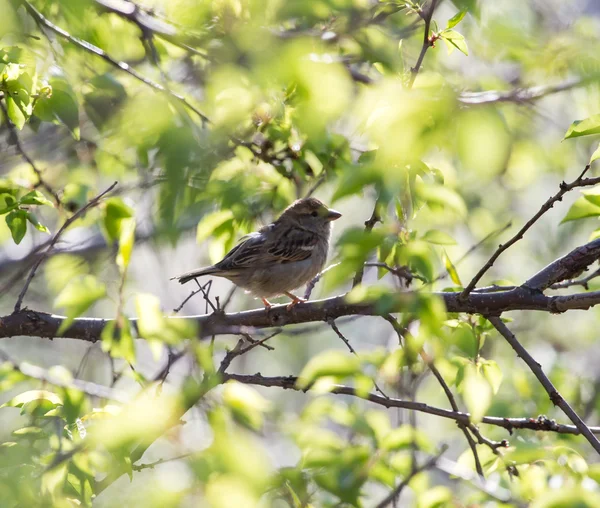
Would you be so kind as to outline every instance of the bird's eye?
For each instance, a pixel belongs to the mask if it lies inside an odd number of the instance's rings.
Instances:
[[[313,211],[310,215],[313,217],[317,217],[318,216],[318,212],[317,211]]]

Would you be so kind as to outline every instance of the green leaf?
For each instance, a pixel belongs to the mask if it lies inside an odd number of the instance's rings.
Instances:
[[[21,204],[30,205],[45,205],[53,207],[53,203],[46,198],[40,191],[35,190],[28,193],[21,198],[20,201]]]
[[[448,53],[451,53],[454,48],[458,49],[460,51],[468,57],[468,48],[464,36],[454,30],[450,29],[444,31],[440,33],[440,37],[446,44],[448,48]]]
[[[445,250],[442,250],[442,259],[445,267],[452,281],[457,285],[462,287],[462,283],[455,267],[451,261]]]
[[[215,230],[227,222],[233,220],[233,212],[230,210],[221,210],[205,215],[197,225],[196,239],[197,243],[201,243],[212,235]]]
[[[583,196],[586,200],[595,205],[600,207],[600,186],[596,186],[591,189],[585,190],[582,191]]]
[[[600,143],[593,153],[590,159],[590,164],[600,158]]]
[[[0,407],[21,407],[28,403],[38,401],[47,401],[53,407],[64,404],[62,400],[56,393],[46,390],[29,390],[18,395],[1,405]]]
[[[342,378],[360,372],[360,361],[357,357],[338,350],[330,350],[321,353],[310,360],[303,369],[297,381],[297,386],[302,389],[306,389],[316,380],[321,377],[328,376],[334,376]]]
[[[456,345],[457,347],[471,358],[475,358],[479,352],[479,344],[472,328],[467,322],[459,322],[456,327],[452,331],[450,337],[452,343]]]
[[[136,312],[138,317],[137,328],[140,336],[148,340],[155,355],[160,355],[160,347],[164,344],[176,344],[184,339],[188,339],[197,335],[197,328],[194,321],[185,319],[170,319],[165,317],[162,312],[160,305],[160,301],[155,295],[141,293],[136,296],[135,302]]]
[[[34,111],[35,115],[42,120],[65,125],[72,134],[75,139],[79,139],[80,134],[79,121],[79,108],[76,95],[70,84],[65,80],[61,78],[56,78],[51,80],[49,84],[52,90],[51,94],[42,97],[38,100]]]
[[[319,176],[323,170],[323,163],[319,159],[313,152],[309,150],[304,150],[304,159],[312,171],[314,176]]]
[[[489,382],[481,374],[475,365],[469,364],[465,366],[464,374],[464,378],[460,386],[463,399],[468,410],[471,415],[472,422],[476,424],[479,423],[491,404],[492,398],[492,389]]]
[[[0,215],[5,214],[14,209],[18,207],[19,203],[15,197],[11,194],[4,192],[0,193]]]
[[[462,9],[464,10],[461,10],[451,18],[448,20],[446,28],[450,29],[454,27],[460,23],[467,13],[467,9]]]
[[[72,323],[76,317],[80,315],[84,312],[94,303],[106,295],[106,288],[104,284],[100,282],[92,275],[85,275],[70,282],[57,297],[54,303],[56,307],[65,309],[67,316],[59,328],[56,334],[60,335],[66,331]]]
[[[44,225],[39,222],[37,218],[33,213],[29,212],[27,212],[27,219],[38,231],[50,234],[50,230]]]
[[[483,375],[489,383],[491,387],[494,394],[497,394],[503,378],[503,374],[500,368],[496,362],[492,360],[486,360],[481,362],[482,366],[482,371]]]
[[[122,358],[131,364],[135,364],[135,346],[133,337],[131,331],[131,326],[129,320],[121,316],[117,320],[109,321],[105,326],[101,334],[102,346],[102,350],[110,353],[113,358]]]
[[[27,227],[27,212],[24,210],[12,210],[6,217],[6,222],[11,232],[12,237],[14,242],[18,244],[21,242],[25,235]]]
[[[116,260],[118,266],[121,274],[124,274],[129,264],[135,239],[135,234],[136,222],[134,218],[129,218],[120,220],[120,226],[119,247]]]
[[[595,134],[600,134],[600,114],[596,114],[583,120],[574,121],[568,129],[563,139],[568,139],[583,136]]]
[[[121,221],[124,219],[129,219],[135,216],[133,209],[124,203],[122,199],[114,197],[105,201],[103,221],[103,228],[109,242],[112,243],[120,239],[121,231]]]
[[[20,130],[22,130],[26,122],[27,118],[17,104],[13,98],[9,96],[5,98],[6,103],[7,107],[7,112],[10,119],[15,126]]]
[[[438,230],[429,230],[424,234],[422,239],[430,243],[440,245],[456,245],[456,242],[453,237],[446,233]]]
[[[223,402],[232,412],[237,421],[250,428],[257,431],[261,429],[263,425],[263,414],[270,409],[271,405],[269,401],[263,397],[254,389],[244,384],[233,381],[228,381],[223,388]]]
[[[593,204],[590,200],[585,197],[581,197],[575,201],[569,210],[564,218],[562,219],[561,224],[569,221],[578,220],[584,218],[592,217],[596,217],[600,215],[600,206]]]
[[[437,206],[452,210],[461,217],[465,217],[467,212],[466,204],[461,196],[455,191],[443,185],[435,184],[429,184],[421,183],[416,186],[417,196],[424,201],[430,206]]]

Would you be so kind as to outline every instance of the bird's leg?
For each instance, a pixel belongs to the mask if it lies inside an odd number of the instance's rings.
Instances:
[[[299,297],[295,295],[292,293],[286,291],[286,292],[282,293],[292,299],[292,302],[287,306],[287,310],[290,310],[295,306],[300,303],[306,302],[308,300]]]
[[[272,305],[267,299],[263,298],[261,298],[262,301],[264,305],[266,310],[269,311],[272,306]]]

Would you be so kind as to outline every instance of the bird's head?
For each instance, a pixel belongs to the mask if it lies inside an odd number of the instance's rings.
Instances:
[[[296,201],[286,208],[278,220],[279,221],[291,221],[299,225],[304,228],[317,232],[329,232],[331,226],[331,222],[341,218],[341,213],[328,207],[319,200],[313,197],[301,199]]]

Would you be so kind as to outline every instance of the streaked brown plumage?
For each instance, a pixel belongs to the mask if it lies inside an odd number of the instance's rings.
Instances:
[[[176,277],[182,285],[203,275],[213,275],[226,278],[260,298],[267,307],[271,306],[267,298],[285,294],[293,300],[291,306],[304,301],[290,292],[314,278],[322,269],[326,261],[331,231],[331,222],[338,219],[342,214],[327,207],[319,200],[311,197],[299,200],[290,205],[275,222],[263,227],[257,232],[247,235],[219,262],[212,266],[192,271]]]

